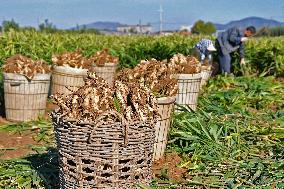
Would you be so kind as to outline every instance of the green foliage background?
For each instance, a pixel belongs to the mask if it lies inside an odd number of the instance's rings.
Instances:
[[[110,49],[111,54],[119,56],[120,60],[120,67],[134,67],[140,60],[145,59],[155,58],[159,60],[168,59],[176,53],[190,54],[193,45],[206,36],[194,35],[187,37],[178,35],[166,36],[108,36],[85,33],[72,33],[66,32],[51,34],[45,33],[41,33],[34,31],[23,31],[21,32],[9,31],[0,36],[0,64],[2,65],[8,57],[18,53],[37,59],[42,59],[51,64],[51,58],[52,54],[67,51],[73,51],[79,47],[85,55],[89,56],[99,50],[106,48]],[[271,38],[265,37],[251,39],[246,46],[247,69],[253,74],[261,74],[283,76],[284,74],[284,37]],[[233,65],[235,72],[240,73],[239,59],[237,53],[233,57]],[[206,37],[208,38],[215,39],[211,37]]]

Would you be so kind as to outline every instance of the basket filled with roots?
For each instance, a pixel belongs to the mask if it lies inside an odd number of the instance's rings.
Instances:
[[[176,98],[177,109],[179,110],[179,107],[186,107],[194,111],[196,110],[200,87],[202,77],[201,74],[201,65],[199,61],[195,57],[191,56],[187,56],[180,54],[175,54],[170,60],[170,64],[172,64],[176,69],[178,84],[178,90]]]
[[[102,50],[97,52],[90,57],[90,59],[92,62],[92,70],[94,73],[95,71],[97,75],[101,77],[111,86],[113,85],[113,83],[117,66],[119,62],[119,58],[111,55],[110,54],[108,49],[104,49]]]
[[[81,50],[77,50],[73,52],[67,52],[57,55],[53,55],[52,58],[53,65],[52,74],[52,84],[51,93],[53,94],[60,93],[65,94],[69,94],[73,91],[79,89],[77,88],[83,85],[84,85],[84,79],[87,75],[88,68],[89,70],[91,66],[91,61],[82,55]]]
[[[7,59],[3,66],[4,86],[4,94],[5,106],[6,118],[11,121],[25,121],[37,119],[39,116],[43,116],[45,112],[50,83],[51,71],[50,67],[47,63],[42,60],[34,60],[25,56],[17,54]]]
[[[78,90],[67,95],[59,94],[52,96],[54,103],[60,107],[51,114],[55,131],[55,135],[59,154],[59,166],[60,188],[100,188],[123,189],[132,189],[137,188],[138,184],[148,185],[151,180],[152,172],[151,173],[153,154],[153,148],[155,136],[155,125],[158,115],[156,101],[150,90],[138,83],[128,83],[120,81],[115,81],[114,86],[110,87],[106,81],[94,73],[89,73],[85,80],[84,85],[78,88]]]
[[[157,99],[157,102],[159,117],[155,127],[155,136],[154,155],[153,157],[155,161],[163,157],[166,148],[168,132],[170,128],[171,122],[171,117],[173,112],[177,91],[177,80],[174,75],[175,67],[170,67],[173,66],[165,61],[157,61],[155,58],[150,60],[142,60],[137,66],[132,69],[125,69],[118,73],[116,79],[120,81],[127,82],[134,82],[142,84],[150,89]]]
[[[211,76],[213,72],[213,70],[212,66],[209,62],[208,59],[205,59],[205,60],[201,67],[201,76],[202,78],[201,83],[201,87],[205,85],[206,85],[207,82]]]

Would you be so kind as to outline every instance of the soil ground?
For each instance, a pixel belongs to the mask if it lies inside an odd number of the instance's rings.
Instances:
[[[40,143],[36,142],[33,138],[34,131],[30,131],[22,133],[22,134],[8,132],[2,131],[4,132],[0,132],[0,160],[6,160],[8,159],[22,157],[35,152],[28,146],[35,145],[42,145],[42,143]],[[57,108],[57,106],[53,104],[48,102],[47,105],[47,110],[44,117],[48,119],[49,119],[49,113],[56,108]],[[0,117],[0,127],[9,124],[14,123],[9,121],[2,117]]]
[[[159,180],[167,179],[173,181],[177,182],[181,182],[185,180],[186,179],[191,179],[189,178],[188,178],[187,169],[183,168],[178,168],[180,167],[176,166],[180,164],[182,160],[181,157],[178,156],[178,154],[173,152],[174,153],[169,153],[165,154],[165,156],[159,160],[155,162],[154,161],[153,169],[153,173],[155,177]]]
[[[0,132],[0,160],[4,160],[14,158],[25,156],[34,152],[32,150],[29,146],[32,145],[41,145],[41,143],[39,143],[33,140],[32,133],[17,134],[8,132]]]

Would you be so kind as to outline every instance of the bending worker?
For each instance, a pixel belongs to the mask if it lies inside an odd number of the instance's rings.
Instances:
[[[212,65],[212,52],[217,50],[216,49],[214,46],[212,41],[208,39],[201,39],[193,48],[193,52],[192,54],[197,58],[198,58],[201,63],[202,64],[203,64],[205,59],[208,59],[210,65],[211,63]]]
[[[244,46],[243,42],[247,41],[249,37],[253,36],[256,32],[256,31],[255,27],[251,26],[249,27],[248,27],[243,31],[235,27],[227,30],[219,34],[217,39],[216,40],[216,46],[217,50],[220,69],[222,73],[226,73],[230,74],[231,72],[231,58],[230,53],[239,50],[239,52],[241,59],[240,64],[245,64],[244,55],[245,55]]]

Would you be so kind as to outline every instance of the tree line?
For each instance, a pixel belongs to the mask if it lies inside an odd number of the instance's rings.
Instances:
[[[100,34],[99,30],[87,28],[85,26],[81,27],[78,26],[74,29],[69,30],[59,29],[51,22],[47,19],[44,20],[44,22],[40,23],[38,27],[39,28],[31,27],[22,27],[13,19],[11,20],[7,20],[3,21],[1,26],[0,27],[0,31],[5,32],[7,32],[11,30],[18,31],[36,31],[50,33],[71,32],[70,33],[74,32],[79,33],[93,33]]]

